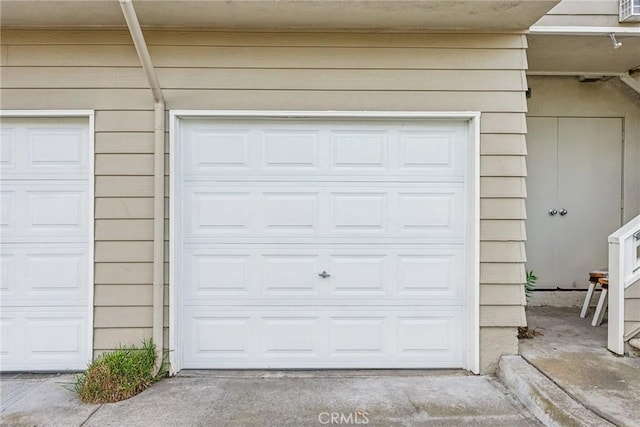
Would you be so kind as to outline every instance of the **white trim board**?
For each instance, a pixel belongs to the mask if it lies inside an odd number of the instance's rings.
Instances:
[[[67,117],[72,118],[86,118],[88,121],[88,142],[89,146],[88,151],[89,158],[88,163],[89,168],[88,173],[88,196],[89,200],[88,205],[89,222],[87,255],[88,257],[88,289],[87,346],[87,353],[88,361],[93,360],[94,320],[94,316],[95,258],[94,250],[95,244],[95,135],[95,110],[0,110],[0,118],[63,118]]]
[[[463,120],[467,121],[470,141],[467,168],[468,183],[467,194],[468,211],[471,216],[467,225],[469,238],[473,241],[468,245],[467,274],[466,283],[468,284],[465,299],[465,350],[463,368],[477,374],[480,370],[480,353],[479,336],[480,332],[479,311],[479,226],[480,222],[479,207],[480,121],[481,113],[473,111],[433,112],[397,111],[390,112],[378,111],[284,111],[262,110],[171,110],[169,123],[170,141],[170,208],[170,273],[169,288],[171,305],[169,311],[169,351],[170,371],[173,375],[182,369],[182,340],[179,331],[179,309],[181,305],[176,284],[179,279],[176,264],[178,253],[177,237],[179,222],[176,216],[178,209],[177,179],[180,173],[179,160],[176,155],[180,123],[180,119],[197,118],[303,118],[368,119],[418,119]]]

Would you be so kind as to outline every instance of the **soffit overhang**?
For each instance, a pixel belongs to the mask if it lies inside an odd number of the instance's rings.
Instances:
[[[538,35],[530,34],[528,38],[528,47],[527,52],[529,69],[529,73],[571,73],[586,74],[625,73],[635,69],[640,69],[640,35],[622,34],[616,34],[616,40],[623,43],[620,48],[614,49],[609,34],[575,35]]]
[[[275,29],[411,31],[469,30],[480,31],[525,31],[560,1],[557,0],[316,0],[133,0],[142,28],[202,28],[225,29]],[[0,0],[0,25],[4,28],[65,28],[124,27],[124,22],[118,0]]]

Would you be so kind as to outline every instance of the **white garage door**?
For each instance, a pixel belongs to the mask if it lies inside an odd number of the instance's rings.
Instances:
[[[464,310],[467,256],[467,123],[460,121],[297,119],[183,119],[178,133],[176,197],[177,249],[176,269],[182,363],[183,368],[301,368],[462,367],[466,336]]]
[[[90,199],[89,186],[89,137],[87,119],[30,119],[2,118],[0,130],[1,161],[0,214],[1,240],[0,249],[1,271],[0,364],[3,371],[73,370],[84,369],[89,358],[89,291],[91,282],[89,272]]]

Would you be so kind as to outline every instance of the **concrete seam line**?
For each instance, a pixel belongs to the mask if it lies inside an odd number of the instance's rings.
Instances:
[[[89,415],[86,420],[81,423],[79,427],[81,427],[85,426],[97,411],[101,408],[102,408],[103,404],[99,404],[98,407],[93,410]]]

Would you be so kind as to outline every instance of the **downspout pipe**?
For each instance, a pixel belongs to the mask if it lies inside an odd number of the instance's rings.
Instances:
[[[129,30],[131,35],[139,58],[156,103],[164,102],[162,91],[154,68],[152,62],[140,24],[133,5],[133,0],[120,0],[121,7]]]
[[[153,269],[152,338],[156,348],[156,373],[162,365],[164,342],[163,344],[164,282],[164,179],[165,115],[165,103],[162,91],[156,74],[153,65],[132,0],[120,0],[120,4],[130,33],[143,69],[152,92],[154,103],[154,156],[153,231]]]

